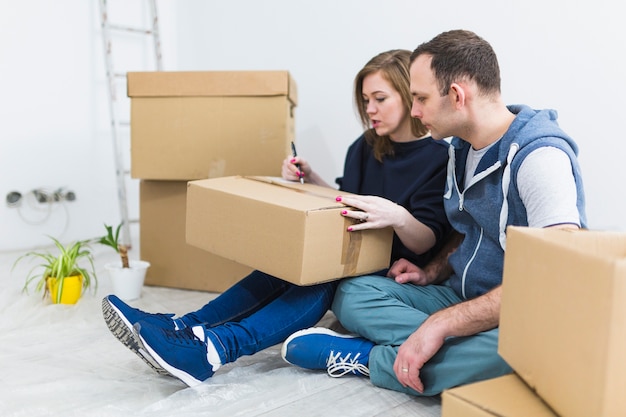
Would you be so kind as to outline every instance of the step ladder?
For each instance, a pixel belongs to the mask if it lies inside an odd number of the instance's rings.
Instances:
[[[125,83],[127,71],[116,71],[113,64],[112,49],[112,40],[126,34],[130,34],[138,36],[146,36],[152,39],[154,50],[154,69],[162,72],[162,61],[160,37],[159,33],[156,0],[146,0],[150,15],[151,26],[146,28],[115,24],[111,23],[109,19],[109,11],[107,0],[99,0],[104,58],[108,87],[109,109],[111,120],[111,129],[119,207],[122,226],[120,243],[128,246],[132,245],[131,238],[126,183],[130,176],[130,170],[126,168],[124,163],[123,128],[127,129],[125,133],[130,137],[130,116],[129,111],[123,111],[122,98],[117,96],[120,83]],[[130,148],[126,147],[127,153],[130,154]]]

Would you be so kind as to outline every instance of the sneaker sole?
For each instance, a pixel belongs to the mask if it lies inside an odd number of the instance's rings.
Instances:
[[[149,355],[135,337],[132,326],[125,318],[123,314],[105,297],[102,302],[102,311],[104,319],[111,333],[125,346],[140,358],[155,371],[161,375],[168,376],[172,376],[167,370],[162,367],[155,361]]]
[[[204,382],[197,379],[191,375],[171,365],[157,354],[144,339],[140,335],[137,328],[134,328],[134,335],[141,345],[141,347],[148,352],[151,356],[169,375],[174,377],[178,379],[191,388]]]
[[[295,338],[303,335],[310,334],[322,334],[339,337],[346,338],[355,338],[356,336],[352,335],[339,333],[324,327],[314,327],[312,328],[304,329],[296,332],[291,335],[286,339],[281,348],[281,356],[285,362],[290,363],[286,358],[286,350],[289,343]],[[298,366],[293,364],[291,365]]]

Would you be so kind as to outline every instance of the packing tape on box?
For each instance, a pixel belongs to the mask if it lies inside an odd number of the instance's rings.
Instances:
[[[344,266],[344,276],[354,276],[357,266],[361,247],[362,237],[361,231],[355,231],[349,232],[345,231],[344,235],[342,247],[342,259],[341,261]],[[344,226],[344,230],[347,230],[350,225],[355,223],[353,219],[344,218],[345,222]]]
[[[343,204],[336,202],[336,195],[341,194],[352,194],[333,189],[333,194],[331,195],[327,193],[318,192],[314,191],[326,188],[319,186],[314,186],[310,184],[302,184],[298,182],[285,180],[279,177],[249,176],[240,176],[243,178],[266,183],[285,188],[295,192],[321,198],[329,201],[329,208],[336,207],[343,207]]]

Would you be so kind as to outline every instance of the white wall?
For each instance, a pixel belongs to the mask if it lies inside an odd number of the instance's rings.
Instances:
[[[18,2],[0,1],[0,93],[0,250],[12,250],[50,244],[47,234],[65,241],[95,237],[104,234],[103,223],[116,224],[120,221],[112,146],[99,5],[97,0],[27,0]],[[154,69],[149,38],[125,35],[114,38],[113,57],[117,69]],[[144,0],[108,0],[111,22],[144,27],[149,24],[147,4]],[[170,3],[164,3],[159,10],[167,16],[162,25],[165,64],[173,67],[166,57],[176,57],[168,48],[175,46],[176,38],[172,28],[176,18]],[[63,187],[74,192],[77,198],[74,202],[47,204],[37,203],[30,191],[38,187],[53,191]],[[138,218],[138,181],[128,179],[131,218]],[[20,208],[8,207],[4,199],[10,191],[19,191],[23,196]],[[122,104],[127,106],[123,82],[118,95]],[[126,134],[125,144],[130,143]]]
[[[299,154],[307,157],[328,181],[341,173],[346,148],[360,132],[351,99],[353,77],[365,62],[376,53],[393,48],[413,49],[419,44],[446,30],[460,28],[473,30],[490,42],[498,54],[501,65],[503,95],[507,103],[524,103],[536,108],[553,108],[559,111],[561,126],[578,142],[587,195],[588,220],[591,228],[626,230],[626,219],[620,214],[626,201],[620,173],[626,142],[621,123],[621,98],[626,92],[623,55],[626,48],[626,31],[615,3],[607,0],[560,3],[541,0],[516,1],[508,0],[465,1],[367,0],[268,0],[262,1],[232,0],[227,2],[188,0],[179,4],[178,69],[290,69],[298,83],[299,99],[296,120]]]
[[[626,199],[620,189],[621,157],[626,151],[620,120],[621,100],[626,92],[622,58],[626,41],[626,28],[620,21],[616,3],[606,0],[561,4],[532,0],[520,3],[509,0],[422,2],[411,0],[315,0],[252,0],[159,2],[165,70],[259,69],[288,69],[298,82],[299,102],[296,114],[296,131],[299,150],[329,182],[341,173],[346,148],[361,132],[352,103],[352,83],[354,75],[373,54],[392,48],[412,49],[445,29],[462,28],[473,30],[491,42],[500,58],[505,100],[510,103],[524,103],[536,108],[550,107],[559,110],[561,126],[578,141],[588,200],[589,223],[592,228],[626,231],[626,219],[620,215]],[[0,199],[14,189],[26,195],[19,210],[0,203],[0,251],[47,244],[46,233],[65,239],[85,238],[101,234],[103,222],[119,222],[110,138],[97,0],[26,0],[0,3],[0,187]],[[37,187],[71,189],[79,198],[73,203],[47,205],[33,203],[27,192]],[[147,54],[134,52],[135,41],[122,40],[128,48],[117,61],[148,66]],[[117,19],[134,21],[146,10],[130,6],[142,0],[129,0],[115,10]],[[136,181],[130,182],[131,217],[137,215]]]

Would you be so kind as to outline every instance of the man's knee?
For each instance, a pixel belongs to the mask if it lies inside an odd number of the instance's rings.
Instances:
[[[331,309],[338,319],[346,329],[353,331],[358,327],[359,320],[366,320],[367,314],[363,314],[363,309],[371,309],[371,301],[380,291],[377,284],[385,277],[369,276],[358,277],[342,280],[337,288]]]

